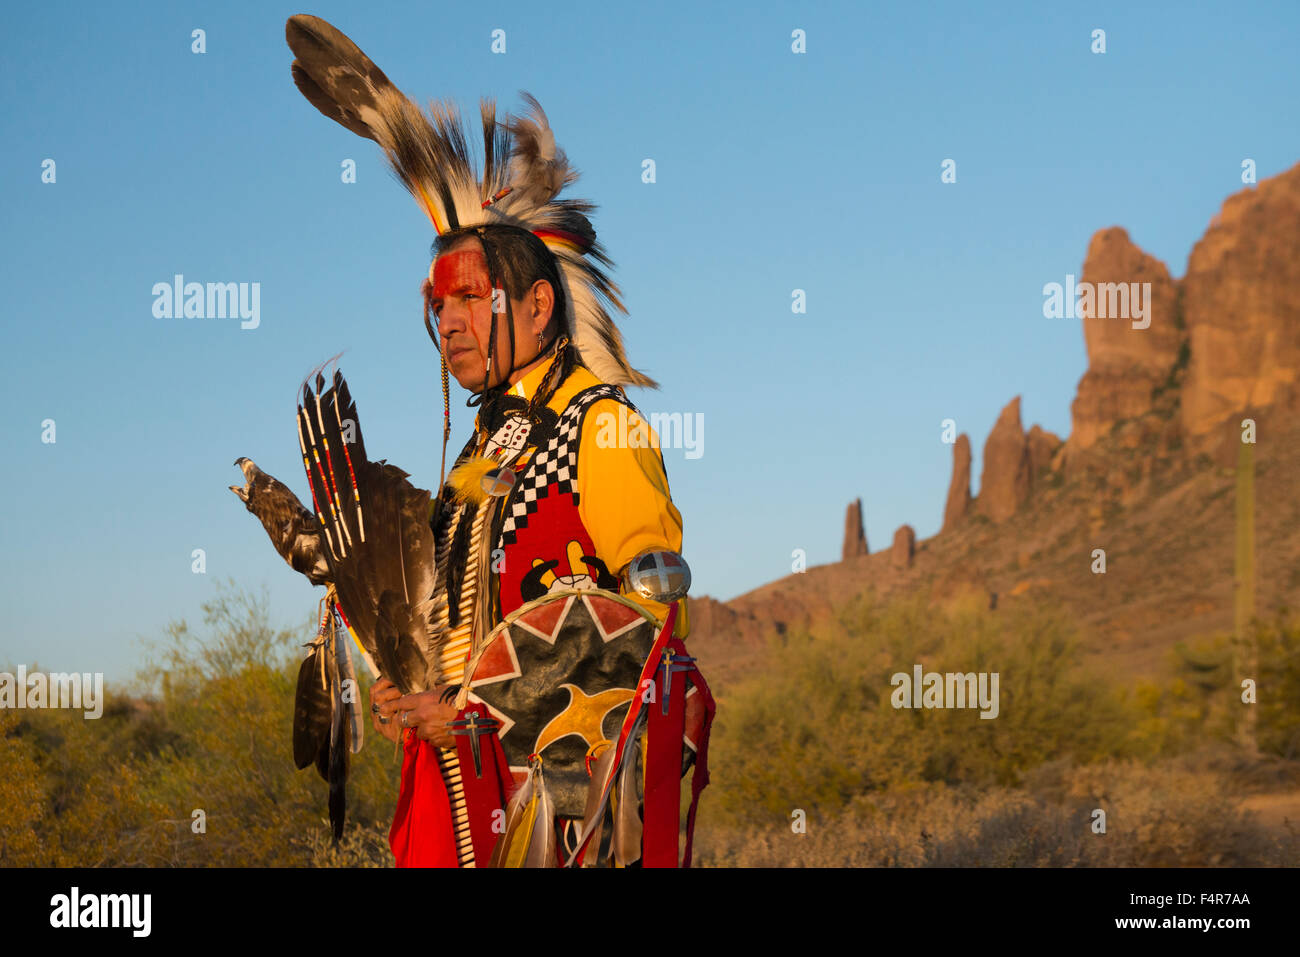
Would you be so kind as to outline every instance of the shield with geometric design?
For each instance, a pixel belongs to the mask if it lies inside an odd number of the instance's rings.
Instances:
[[[615,593],[600,589],[554,591],[517,609],[491,632],[471,670],[468,699],[485,703],[501,724],[498,736],[516,783],[522,781],[528,772],[528,756],[538,754],[542,759],[546,784],[559,816],[582,818],[590,780],[586,760],[593,747],[604,741],[616,743],[659,625],[646,609]]]

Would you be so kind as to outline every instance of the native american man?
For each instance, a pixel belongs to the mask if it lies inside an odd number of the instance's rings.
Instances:
[[[457,578],[453,569],[470,560],[481,547],[474,540],[489,529],[502,501],[480,490],[482,475],[471,463],[506,463],[518,473],[565,428],[576,445],[576,471],[541,487],[548,490],[512,522],[498,555],[493,623],[550,590],[600,588],[619,590],[622,572],[636,555],[648,551],[680,551],[682,520],[672,501],[656,436],[634,410],[622,412],[630,434],[618,435],[608,424],[620,420],[621,391],[604,385],[582,364],[563,326],[563,288],[553,256],[532,232],[496,225],[441,236],[426,292],[447,367],[463,388],[484,395],[474,434],[451,473],[437,507],[439,585],[448,595],[441,659],[430,684],[460,680],[477,610],[472,573]],[[451,725],[458,711],[441,689],[405,696],[383,679],[371,688],[374,728],[394,741],[402,726],[413,730],[406,740],[402,799],[417,800],[416,789],[437,764],[431,748],[454,748]],[[393,832],[394,849],[408,848],[415,864],[436,850],[414,830],[429,812],[412,806],[405,821],[400,816]],[[495,312],[484,242],[498,261],[511,307]],[[662,622],[667,608],[631,594]],[[507,311],[512,316],[513,336],[503,328]],[[451,620],[451,607],[463,610],[458,622]]]
[[[328,391],[318,375],[314,420],[309,389],[298,419],[316,518],[295,502],[273,509],[270,503],[293,495],[241,458],[249,486],[239,492],[292,566],[331,588],[327,600],[385,673],[371,688],[372,726],[404,747],[402,785],[390,839],[399,866],[689,865],[695,799],[691,805],[684,859],[678,852],[680,777],[694,763],[694,799],[707,781],[706,752],[712,700],[684,645],[689,571],[680,556],[683,521],[671,498],[657,437],[624,395],[623,386],[656,384],[629,364],[609,309],[624,310],[582,200],[556,198],[576,177],[536,101],[524,94],[530,113],[498,120],[493,103],[483,102],[483,173],[473,169],[459,115],[450,105],[432,103],[431,118],[409,101],[347,37],[318,17],[294,16],[287,26],[295,83],[313,106],[354,132],[377,142],[438,233],[424,292],[424,324],[442,360],[444,467],[450,425],[449,374],[479,408],[474,431],[431,504],[424,534],[410,524],[411,504],[427,501],[399,469],[370,461],[342,435],[342,410],[356,412],[339,374]],[[402,527],[386,573],[386,531],[376,514]],[[328,752],[318,734],[303,754]],[[355,504],[338,494],[350,478]]]

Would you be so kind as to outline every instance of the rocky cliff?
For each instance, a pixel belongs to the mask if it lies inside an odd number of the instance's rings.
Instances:
[[[1259,608],[1300,605],[1300,446],[1300,193],[1300,165],[1230,197],[1194,247],[1184,278],[1173,279],[1165,265],[1141,250],[1121,227],[1102,229],[1089,242],[1078,285],[1090,291],[1077,310],[1089,361],[1072,404],[1072,432],[1065,441],[1036,425],[1025,432],[1017,396],[1003,408],[985,443],[979,494],[972,497],[970,438],[957,436],[941,533],[919,542],[909,526],[900,527],[890,548],[867,556],[859,499],[846,516],[845,561],[783,578],[724,604],[705,599],[692,602],[694,652],[723,675],[740,674],[766,634],[781,634],[842,613],[865,593],[926,592],[939,602],[972,592],[993,606],[1035,595],[1062,603],[1089,637],[1090,650],[1112,667],[1118,659],[1140,673],[1161,667],[1172,641],[1231,626],[1233,619],[1234,472],[1244,416],[1258,422],[1258,559],[1261,570]],[[1108,554],[1109,572],[1098,576],[1091,563],[1098,547]]]
[[[1190,354],[1186,380],[1182,390],[1181,426],[1194,443],[1242,410],[1294,404],[1296,384],[1300,376],[1300,170],[1299,166],[1230,197],[1191,253],[1186,275],[1180,283]]]
[[[844,540],[842,550],[842,560],[848,559],[868,554],[869,552],[862,513],[862,503],[860,498],[849,504],[846,514]]]

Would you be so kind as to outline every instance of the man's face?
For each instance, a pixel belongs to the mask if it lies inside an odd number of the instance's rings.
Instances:
[[[479,242],[468,237],[437,257],[434,267],[432,307],[437,317],[437,328],[448,369],[462,387],[472,392],[482,391],[492,322],[492,293],[486,261]],[[512,365],[509,332],[502,302],[499,308],[496,348],[491,373],[491,386],[504,381]],[[535,336],[529,329],[525,300],[511,300],[515,322],[516,362],[530,354],[530,340]]]

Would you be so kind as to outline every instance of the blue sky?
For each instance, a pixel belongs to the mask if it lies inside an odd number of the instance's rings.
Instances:
[[[703,415],[703,456],[664,452],[698,592],[729,598],[788,573],[796,547],[814,564],[838,560],[844,505],[862,496],[870,545],[880,549],[904,521],[925,538],[939,529],[952,458],[939,426],[949,416],[972,438],[978,478],[983,442],[1002,405],[1021,394],[1023,419],[1067,436],[1070,403],[1086,360],[1079,322],[1042,317],[1042,286],[1079,271],[1091,234],[1117,223],[1176,274],[1251,157],[1263,179],[1299,162],[1296,5],[976,4],[843,4],[569,4],[544,14],[536,4],[321,4],[308,9],[346,31],[409,96],[451,98],[473,111],[482,94],[515,109],[520,88],[537,95],[582,178],[572,193],[600,204],[593,223],[614,260],[630,313],[623,325],[630,357],[663,385],[631,396],[643,410]],[[95,5],[9,4],[1,18],[0,238],[7,306],[3,327],[3,442],[0,662],[128,676],[145,660],[139,639],[198,612],[219,577],[269,591],[279,623],[310,616],[320,593],[284,564],[226,486],[239,480],[232,460],[246,454],[306,497],[292,416],[294,390],[308,369],[341,350],[371,452],[400,465],[426,488],[438,482],[438,361],[418,316],[432,228],[384,168],[377,148],[322,117],[292,86],[283,21],[301,8],[266,3]],[[260,282],[260,322],[154,318],[152,286],[179,273],[194,282]],[[453,449],[473,423],[462,392],[453,397]],[[807,314],[791,314],[792,289],[807,291]],[[956,160],[957,183],[940,183],[941,162]],[[1106,53],[1089,52],[1093,29],[1106,30]],[[340,163],[356,160],[357,183],[340,182]],[[206,575],[191,573],[191,552],[206,551]],[[205,29],[207,53],[191,53],[193,29]],[[807,53],[791,52],[792,30],[805,30]],[[506,53],[491,53],[492,30],[505,30]],[[56,183],[41,183],[44,159],[56,160]],[[56,443],[41,443],[43,420],[56,421]],[[642,183],[643,159],[655,160],[657,182]]]

